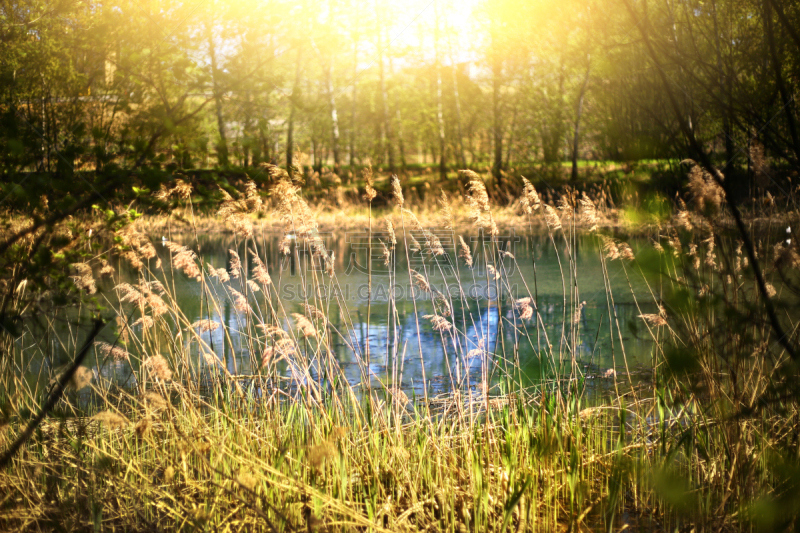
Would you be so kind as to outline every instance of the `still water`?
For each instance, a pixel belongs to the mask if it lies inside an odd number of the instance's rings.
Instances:
[[[613,369],[620,375],[650,367],[653,345],[637,315],[658,311],[636,264],[606,260],[607,278],[604,274],[599,239],[593,235],[580,236],[570,243],[543,235],[512,234],[500,237],[500,249],[509,252],[500,258],[487,240],[465,237],[474,257],[474,269],[457,259],[457,245],[446,231],[439,235],[445,254],[435,257],[427,250],[424,234],[415,235],[422,250],[407,249],[400,237],[391,267],[384,266],[383,243],[388,243],[388,235],[374,233],[371,255],[366,234],[320,235],[334,262],[336,277],[331,279],[301,239],[293,241],[290,255],[280,254],[281,235],[265,234],[256,238],[258,256],[266,263],[273,283],[269,294],[250,292],[249,302],[254,311],[250,318],[236,310],[230,288],[246,294],[245,279],[231,279],[227,284],[210,277],[207,290],[216,296],[217,306],[203,296],[203,285],[172,267],[170,252],[162,242],[156,245],[163,267],[147,277],[162,281],[189,322],[209,318],[226,326],[200,335],[231,374],[242,376],[257,374],[261,353],[251,353],[253,324],[267,316],[271,306],[285,330],[295,327],[291,313],[302,313],[306,300],[325,310],[330,322],[331,350],[350,383],[389,383],[393,374],[402,388],[420,393],[424,377],[432,392],[448,390],[456,379],[463,385],[477,383],[482,367],[489,368],[494,378],[507,371],[526,386],[568,370],[573,360],[586,376],[594,380]],[[210,234],[172,238],[194,250],[203,264],[218,268],[231,268],[231,250],[237,251],[247,272],[252,273],[251,244],[246,247],[230,234]],[[131,363],[108,361],[95,352],[87,362],[98,374],[126,387],[136,382],[130,368],[142,355],[135,338],[125,346],[134,356]],[[118,280],[100,285],[100,299],[130,315],[129,325],[139,318],[139,311],[119,302],[113,287],[118,282],[139,283],[139,274],[121,266]],[[451,304],[455,335],[435,331],[425,315],[433,314],[432,292],[441,292]],[[178,342],[188,346],[198,369],[204,365],[198,342],[189,342],[189,335],[176,336],[175,320],[168,314],[162,316],[172,326],[173,338],[158,329],[156,347]],[[428,275],[432,293],[410,291],[408,267]],[[513,300],[531,296],[540,315],[522,321]],[[102,340],[113,343],[121,329],[112,325],[101,334]],[[498,281],[483,267],[487,262],[508,275]],[[293,370],[285,360],[277,368],[288,377]],[[142,338],[142,327],[132,327],[132,335]],[[369,353],[368,377],[361,369]],[[371,292],[368,271],[370,254],[372,267]],[[629,241],[634,251],[645,242]],[[389,302],[393,290],[395,307]]]

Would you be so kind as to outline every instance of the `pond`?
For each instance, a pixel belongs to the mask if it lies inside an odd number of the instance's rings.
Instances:
[[[585,377],[607,385],[613,368],[620,376],[651,367],[653,344],[645,329],[636,327],[640,314],[658,312],[647,286],[637,269],[620,261],[601,261],[601,241],[596,235],[578,235],[570,242],[544,234],[511,233],[498,238],[498,248],[482,237],[467,238],[475,266],[471,269],[459,259],[453,232],[438,233],[444,254],[435,257],[425,245],[425,234],[411,233],[421,245],[419,251],[410,238],[407,251],[400,235],[391,268],[384,265],[383,243],[388,243],[388,235],[374,232],[371,250],[371,286],[369,272],[370,247],[366,232],[319,235],[332,258],[336,276],[332,280],[308,249],[306,239],[293,239],[291,254],[281,254],[282,234],[263,233],[254,240],[273,281],[268,293],[251,291],[240,277],[224,283],[217,278],[207,277],[208,288],[174,268],[166,243],[170,239],[154,237],[162,268],[146,273],[147,280],[158,279],[168,288],[164,299],[178,307],[189,323],[208,318],[227,327],[200,333],[206,348],[184,336],[168,337],[161,328],[152,328],[158,338],[148,346],[166,347],[169,342],[185,342],[197,366],[209,348],[233,376],[257,375],[262,354],[253,354],[254,325],[272,315],[288,332],[294,325],[293,313],[303,313],[306,301],[326,311],[329,347],[349,383],[395,383],[420,395],[425,382],[431,393],[446,392],[456,383],[475,386],[485,368],[494,384],[500,375],[509,375],[525,387],[578,368]],[[252,257],[240,240],[229,234],[179,235],[171,239],[196,251],[200,264],[230,269],[233,249],[241,257],[246,271],[253,273]],[[138,283],[140,274],[121,264],[119,279],[99,284],[100,300],[126,314],[131,325],[139,318],[139,311],[121,303],[114,287],[118,282]],[[129,386],[136,382],[130,368],[138,360],[114,362],[93,351],[86,364],[117,384]],[[453,313],[447,319],[453,330],[435,331],[429,319],[437,292],[447,299]],[[247,316],[236,309],[230,288],[248,294],[253,313]],[[62,339],[48,343],[57,363],[67,361],[70,342]],[[408,267],[425,275],[432,291],[411,290]],[[533,316],[525,321],[513,301],[528,297],[535,303]],[[123,328],[118,325],[105,328],[100,339],[113,344]],[[141,343],[128,339],[126,350],[141,356]],[[293,371],[288,361],[279,362],[278,371],[289,377]],[[179,330],[170,314],[165,315],[174,336]],[[129,334],[142,338],[142,326],[133,326]],[[27,371],[41,375],[39,364],[30,364]],[[647,243],[629,240],[634,251]],[[496,264],[498,269],[487,271],[485,264]],[[301,350],[312,345],[300,341]],[[320,369],[312,364],[312,376]]]

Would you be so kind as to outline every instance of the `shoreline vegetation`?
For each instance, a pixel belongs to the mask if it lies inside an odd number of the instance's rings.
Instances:
[[[463,195],[434,192],[420,201],[395,177],[388,182],[386,212],[371,208],[379,194],[371,168],[364,169],[359,200],[371,241],[395,279],[406,281],[431,299],[414,305],[415,330],[437,333],[447,358],[449,393],[433,397],[423,367],[422,383],[402,383],[399,371],[406,357],[425,358],[422,347],[398,343],[399,310],[393,299],[381,304],[388,308],[386,378],[375,386],[369,362],[375,353],[332,325],[333,312],[349,318],[347,305],[321,289],[338,281],[333,259],[319,235],[325,213],[307,202],[302,187],[281,168],[268,166],[272,185],[265,192],[252,180],[237,190],[224,187],[214,215],[195,213],[196,188],[182,179],[154,191],[138,190],[137,203],[162,212],[161,220],[141,216],[132,202],[123,210],[96,213],[98,222],[70,220],[18,237],[19,254],[34,253],[43,239],[61,236],[70,271],[6,283],[6,301],[24,317],[45,312],[51,321],[26,320],[18,334],[3,336],[2,391],[0,529],[34,530],[424,531],[692,531],[785,530],[795,527],[800,509],[796,366],[762,314],[753,261],[721,215],[726,202],[724,189],[699,166],[689,165],[689,195],[645,211],[637,221],[657,216],[650,247],[635,251],[603,223],[613,218],[607,191],[571,192],[546,198],[526,179],[512,203],[493,200],[481,174],[462,170]],[[649,291],[632,295],[635,305],[654,304],[659,311],[639,314],[635,328],[654,342],[648,382],[633,386],[613,371],[601,376],[613,393],[590,400],[591,378],[576,354],[583,304],[574,242],[578,231],[597,235],[608,303],[606,326],[622,345],[623,328],[616,316],[607,270],[610,262],[622,264],[625,277],[643,279]],[[549,336],[537,308],[536,278],[525,280],[528,296],[508,295],[496,341],[473,317],[471,304],[438,274],[445,258],[485,272],[485,281],[504,295],[515,259],[497,239],[505,220],[546,233],[560,264],[564,308],[558,336]],[[800,257],[795,240],[768,236],[785,231],[778,216],[770,216],[773,225],[754,249],[782,326],[796,339],[796,283]],[[296,256],[302,240],[323,268],[299,270],[303,285],[313,287],[300,305],[279,298],[280,271],[267,264],[253,225],[281,224],[283,254]],[[197,234],[211,226],[231,228],[236,245],[226,265],[210,265],[197,252]],[[253,374],[244,379],[226,365],[206,333],[221,329],[232,351],[231,327],[243,338]],[[171,269],[164,268],[151,237],[177,212],[190,230],[181,244],[165,237]],[[530,345],[542,362],[539,382],[524,386],[517,371],[520,344]],[[134,380],[123,388],[81,362],[89,349],[102,364],[129,368]],[[348,383],[331,348],[334,342],[346,343],[363,375],[360,384]],[[176,278],[196,285],[202,316],[187,316],[176,301]],[[430,224],[434,221],[460,243],[455,257],[448,258]],[[465,218],[488,247],[478,256],[461,238]],[[73,363],[59,369],[48,357],[49,343],[60,343]],[[422,268],[415,270],[399,259],[417,248],[427,253]],[[47,299],[54,283],[63,283],[71,300]],[[236,325],[214,321],[224,306],[235,311]],[[101,324],[115,332],[114,344],[95,340]],[[98,278],[114,280],[114,296],[97,291]],[[46,413],[45,422],[25,434],[33,413]],[[34,380],[24,377],[34,359],[43,361]],[[48,398],[58,400],[49,415],[42,408]],[[134,272],[136,283],[121,280],[122,271]],[[372,240],[378,229],[391,235],[384,241]],[[455,271],[458,288],[468,282]]]
[[[504,230],[523,228],[527,231],[546,231],[547,226],[543,218],[521,221],[520,195],[527,180],[540,192],[543,202],[556,205],[563,196],[587,194],[597,206],[597,220],[589,226],[577,220],[576,229],[585,231],[593,226],[632,235],[653,236],[674,211],[676,195],[687,194],[683,177],[691,167],[691,162],[661,161],[636,163],[588,162],[574,182],[563,171],[551,166],[507,175],[502,190],[495,190],[492,174],[487,170],[481,176],[493,203],[493,217],[497,225]],[[364,205],[365,182],[361,176],[351,176],[345,185],[326,167],[322,176],[309,167],[300,182],[320,232],[342,230],[367,229],[371,210],[373,219],[381,219],[393,212],[391,201],[390,174],[375,170],[373,184],[377,196],[371,207]],[[467,182],[456,173],[441,181],[430,167],[423,167],[399,179],[405,190],[408,204],[413,207],[417,219],[429,228],[440,225],[439,202],[443,191],[452,202],[453,224],[456,229],[466,231],[472,226],[467,206],[462,200]],[[791,225],[798,219],[790,206],[796,202],[798,190],[790,177],[774,182],[789,195],[759,193],[758,199],[754,196],[747,201],[744,213],[754,232],[779,224]],[[192,211],[178,208],[164,218],[163,213],[144,214],[141,223],[144,232],[161,236],[167,229],[176,233],[199,231],[233,233],[232,227],[219,225],[215,215],[196,208]],[[226,189],[240,187],[254,175],[267,208],[273,201],[269,192],[271,181],[265,166],[257,172],[243,170],[230,176],[219,175],[205,185],[218,183]],[[273,209],[266,208],[253,217],[253,223],[263,231],[279,233],[284,231],[283,222]],[[721,227],[734,228],[734,222],[728,213],[721,211],[715,221]],[[358,172],[372,171],[372,167],[364,166]]]

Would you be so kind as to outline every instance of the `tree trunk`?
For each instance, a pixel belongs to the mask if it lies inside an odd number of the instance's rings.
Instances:
[[[383,130],[382,149],[387,155],[389,170],[390,173],[395,173],[396,169],[394,158],[393,144],[391,124],[388,105],[388,97],[385,80],[385,76],[382,32],[383,30],[382,21],[379,8],[376,0],[375,5],[378,25],[376,29],[378,42],[379,64],[380,88],[382,107]]]
[[[327,81],[327,90],[332,123],[332,134],[331,139],[334,162],[334,173],[339,174],[341,165],[339,146],[340,135],[339,128],[339,124],[332,79],[333,75],[333,58],[331,58],[331,62],[328,66],[326,75]]]
[[[731,110],[730,102],[727,102],[722,110],[724,144],[725,144],[726,161],[723,170],[724,174],[729,175],[732,168],[735,155],[735,148],[732,137],[731,116],[730,118]],[[726,78],[730,78],[724,74],[720,33],[718,25],[717,6],[716,1],[712,1],[713,13],[713,20],[715,39],[715,47],[721,99],[729,98],[730,94],[727,89]]]
[[[406,161],[404,145],[404,137],[402,119],[402,114],[397,90],[394,93],[395,118],[397,129],[397,138],[399,155],[400,167],[403,171],[406,167]],[[393,63],[390,57],[389,61],[390,69],[390,75],[394,77]]]
[[[290,179],[293,174],[293,155],[294,149],[293,140],[293,134],[296,108],[295,99],[297,98],[300,81],[301,67],[301,51],[299,47],[297,53],[295,79],[290,100],[290,112],[287,127],[286,163],[286,169]]]
[[[492,70],[493,74],[492,81],[493,121],[494,155],[493,174],[498,187],[502,184],[503,148],[503,141],[501,109],[500,85],[500,73],[501,69],[499,60],[496,56],[493,61]]]
[[[587,56],[587,65],[583,82],[580,90],[576,114],[572,152],[572,162],[571,181],[577,181],[578,175],[578,163],[577,165],[580,136],[580,124],[582,116],[584,99],[589,79],[591,68],[591,56]]]
[[[458,81],[458,70],[453,57],[451,49],[450,54],[451,58],[454,95],[456,118],[456,128],[459,165],[464,169],[466,168],[466,162],[464,149],[462,128],[461,119],[461,108]]]
[[[510,166],[513,149],[514,135],[515,129],[518,110],[517,104],[515,102],[512,114],[512,119],[511,124],[509,130],[509,137],[507,143],[506,157],[504,165],[504,168],[508,169]]]
[[[354,38],[353,49],[353,71],[352,94],[352,102],[350,126],[349,149],[349,160],[350,170],[354,176],[355,170],[355,144],[356,122],[357,98],[358,58],[358,53],[357,40]]]
[[[206,27],[212,78],[212,87],[216,110],[219,136],[219,142],[217,146],[217,156],[219,166],[228,166],[228,151],[226,135],[225,124],[222,107],[222,96],[220,92],[219,81],[219,76],[215,46],[213,38],[213,22],[208,21]]]
[[[781,62],[776,48],[772,18],[771,4],[770,0],[764,0],[764,8],[765,30],[773,69],[776,83],[780,94],[791,138],[793,151],[798,161],[800,161],[800,142],[795,121],[794,112],[790,97],[783,79]]]
[[[434,42],[436,70],[436,93],[437,115],[437,121],[439,145],[440,154],[439,171],[441,179],[446,179],[447,172],[446,163],[445,136],[443,113],[442,84],[442,69],[439,46],[440,35],[438,6],[435,4],[435,29]]]

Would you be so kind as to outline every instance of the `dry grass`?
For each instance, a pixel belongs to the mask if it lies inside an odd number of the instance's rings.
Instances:
[[[193,232],[224,222],[247,257],[232,252],[229,267],[200,264],[191,244],[167,243],[174,272],[197,284],[202,316],[187,317],[146,236],[165,222],[146,219],[121,231],[127,247],[118,255],[140,276],[137,282],[117,284],[118,301],[109,301],[126,348],[99,343],[97,352],[128,367],[136,380],[123,390],[81,368],[58,411],[81,416],[50,417],[0,477],[0,525],[3,529],[100,528],[156,530],[389,531],[577,531],[588,527],[616,530],[628,526],[669,529],[688,522],[698,530],[735,530],[763,517],[748,509],[766,497],[778,502],[799,480],[780,474],[792,460],[800,414],[793,399],[771,404],[771,395],[795,375],[768,328],[752,314],[758,303],[741,246],[715,231],[715,192],[698,189],[705,197],[661,225],[652,250],[637,250],[609,235],[600,236],[612,335],[623,337],[608,280],[607,261],[620,261],[625,276],[643,276],[651,293],[633,297],[660,305],[658,314],[640,312],[640,328],[654,341],[654,387],[630,389],[611,368],[605,375],[616,391],[607,403],[586,404],[586,376],[575,358],[582,307],[575,244],[576,231],[601,231],[616,215],[601,193],[594,198],[571,191],[549,202],[527,182],[520,200],[502,209],[492,204],[479,176],[469,175],[469,193],[461,200],[442,199],[421,207],[393,181],[394,208],[378,215],[366,208],[356,223],[371,227],[371,217],[386,216],[393,233],[383,252],[394,280],[402,277],[432,298],[414,306],[416,338],[428,327],[440,337],[453,387],[446,395],[430,397],[427,378],[413,394],[400,379],[401,342],[387,334],[388,367],[385,382],[372,388],[368,352],[328,320],[334,307],[348,326],[349,311],[341,302],[316,290],[337,280],[333,258],[318,235],[328,215],[341,232],[354,213],[309,206],[298,187],[284,175],[265,203],[249,184],[239,198],[227,196],[215,218],[195,217],[187,184],[157,194],[180,195]],[[464,308],[462,270],[455,273],[461,297],[447,297],[437,288],[430,273],[441,268],[442,255],[428,224],[443,221],[460,239],[464,224],[486,236],[491,248],[478,266],[462,238],[459,257],[468,267],[481,266],[500,294],[509,291],[508,269],[517,260],[495,238],[502,221],[547,231],[561,270],[564,302],[560,338],[549,338],[537,312],[536,292],[514,298],[508,325],[517,342],[488,353],[488,329],[478,341],[465,335],[472,317]],[[296,240],[305,240],[324,269],[299,273],[315,289],[301,306],[282,300],[254,232],[254,223],[284,232],[283,253],[298,254]],[[3,360],[3,398],[10,416],[0,428],[0,441],[5,448],[22,428],[27,410],[35,410],[42,394],[22,382],[13,363],[33,356],[13,342],[5,344],[14,356]],[[798,267],[796,242],[757,250],[762,261],[769,257],[768,278],[778,300]],[[254,374],[245,376],[223,365],[222,347],[208,344],[201,333],[220,328],[230,351],[233,326],[243,338]],[[524,388],[514,370],[520,343],[530,343],[548,371],[534,388]],[[107,256],[74,265],[77,289],[90,293],[94,276],[110,263]],[[331,348],[335,340],[347,345],[363,379],[349,384]],[[432,253],[422,269],[399,269],[397,254],[417,246]],[[235,324],[221,324],[211,319],[226,305],[235,311]],[[76,402],[81,389],[95,400],[88,412]],[[470,379],[469,359],[481,357],[481,368]],[[408,230],[421,227],[426,238],[417,243]]]

